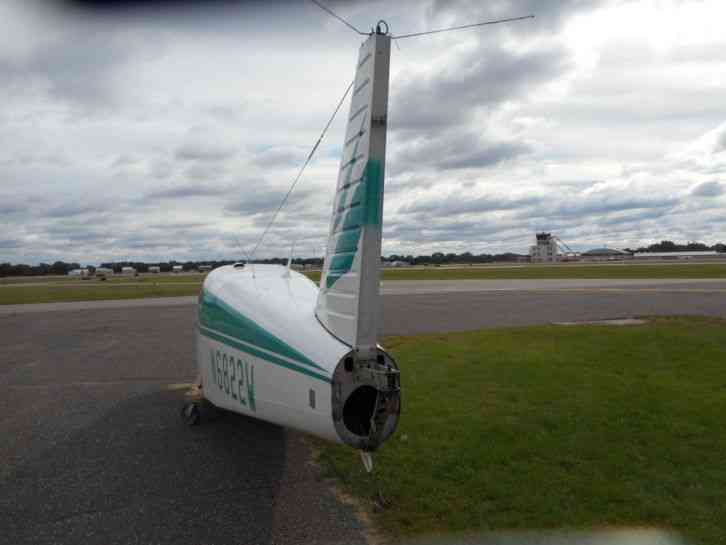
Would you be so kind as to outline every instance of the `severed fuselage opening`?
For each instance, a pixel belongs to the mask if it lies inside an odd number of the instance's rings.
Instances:
[[[399,372],[394,360],[379,348],[375,357],[367,359],[357,359],[354,353],[347,354],[339,363],[333,375],[332,391],[332,404],[334,425],[341,440],[350,446],[368,451],[372,451],[379,447],[395,430],[400,412],[400,387]]]
[[[378,392],[374,387],[367,385],[363,385],[355,389],[348,397],[345,401],[343,407],[343,422],[346,429],[355,435],[364,437],[369,435],[371,430],[371,420],[375,414]]]

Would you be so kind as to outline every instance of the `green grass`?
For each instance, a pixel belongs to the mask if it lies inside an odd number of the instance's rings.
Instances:
[[[138,277],[130,276],[115,275],[108,278],[105,282],[118,283],[146,283],[150,284],[159,283],[180,283],[201,284],[206,275],[198,274],[182,274],[180,275],[170,274],[139,275]]]
[[[19,286],[0,288],[0,305],[7,304],[18,304],[102,300],[166,297],[197,295],[200,289],[200,283],[176,284],[161,283],[157,285],[149,284],[130,284],[105,282],[93,283],[94,284],[84,282],[74,286]]]
[[[64,275],[49,275],[47,276],[30,276],[8,277],[0,277],[0,286],[5,285],[35,283],[39,283],[56,282],[81,280]]]
[[[434,267],[403,269],[383,269],[383,280],[450,280],[473,279],[490,279],[494,280],[509,279],[599,279],[607,278],[624,279],[653,279],[676,278],[694,279],[703,278],[726,278],[726,263],[662,264],[638,264],[619,263],[615,264],[587,265],[574,264],[505,266],[448,268]],[[320,277],[320,272],[308,272],[307,275],[317,282]]]
[[[698,543],[726,543],[726,320],[689,318],[661,318],[642,326],[527,327],[441,335],[388,338],[384,345],[394,354],[402,370],[403,410],[398,432],[375,456],[376,469],[390,508],[373,516],[378,525],[390,536],[512,528],[586,528],[605,525],[646,525],[673,528]],[[320,458],[325,467],[342,481],[343,486],[366,502],[372,499],[370,480],[365,476],[358,456],[347,447],[322,443]]]
[[[193,283],[200,284],[206,276],[206,274],[160,274],[149,275],[145,274],[140,276],[112,275],[102,282],[111,283]],[[96,278],[86,279],[64,275],[37,276],[17,277],[0,278],[0,285],[31,284],[60,283],[65,284],[92,285],[103,281]]]
[[[127,299],[155,297],[168,297],[194,295],[198,294],[205,275],[146,275],[137,277],[116,275],[103,281],[97,279],[87,280],[67,276],[49,277],[29,277],[28,282],[18,282],[16,278],[9,282],[0,282],[0,304],[17,304]],[[19,283],[36,285],[2,285]]]

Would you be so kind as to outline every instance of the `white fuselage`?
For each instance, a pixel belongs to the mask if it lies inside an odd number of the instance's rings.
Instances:
[[[305,430],[333,440],[339,440],[331,418],[331,379],[336,366],[350,348],[329,334],[315,318],[314,313],[318,287],[304,275],[277,265],[249,265],[242,268],[231,266],[216,269],[206,278],[200,298],[197,352],[205,397],[215,405],[281,425]]]
[[[199,298],[197,344],[197,363],[204,397],[218,407],[284,426],[299,429],[323,438],[370,450],[377,448],[395,429],[400,408],[398,401],[398,373],[391,357],[379,348],[378,360],[367,367],[352,368],[352,349],[326,330],[314,315],[319,288],[304,275],[277,265],[223,266],[211,272],[205,280]]]

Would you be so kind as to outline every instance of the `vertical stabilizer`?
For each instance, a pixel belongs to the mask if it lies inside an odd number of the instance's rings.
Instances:
[[[384,34],[372,33],[360,49],[340,167],[316,311],[317,318],[336,337],[365,354],[376,347],[379,307],[379,285],[387,114],[391,37]]]

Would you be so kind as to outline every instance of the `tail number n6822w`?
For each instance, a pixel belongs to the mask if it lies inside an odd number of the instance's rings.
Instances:
[[[217,388],[228,397],[255,412],[254,365],[240,358],[236,358],[220,350],[210,350],[210,366],[212,379]]]

